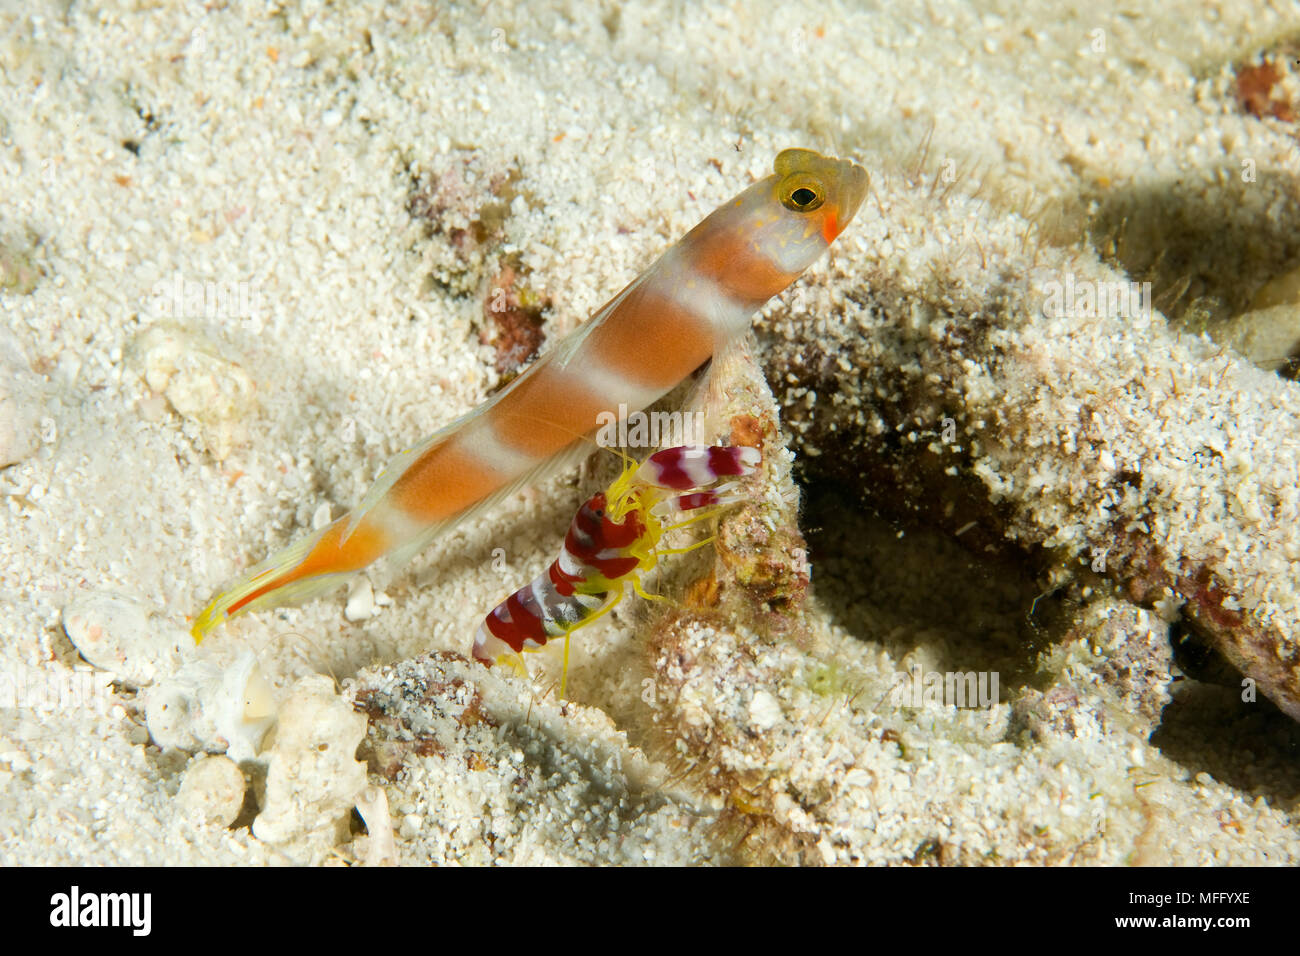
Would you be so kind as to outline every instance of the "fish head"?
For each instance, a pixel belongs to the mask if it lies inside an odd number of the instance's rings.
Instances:
[[[851,161],[822,155],[810,149],[792,148],[780,152],[774,161],[775,197],[785,211],[787,219],[802,226],[804,232],[816,232],[828,245],[840,234],[853,218],[866,195],[869,177],[863,167]]]
[[[862,167],[852,161],[824,156],[810,149],[794,148],[781,151],[775,159],[773,174],[751,187],[738,201],[744,220],[735,226],[747,236],[758,261],[771,264],[773,280],[762,284],[756,299],[763,300],[779,291],[825,253],[828,247],[852,220],[866,195],[869,177]]]

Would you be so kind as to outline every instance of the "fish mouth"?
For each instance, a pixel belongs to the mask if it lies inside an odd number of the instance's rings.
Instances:
[[[841,230],[851,222],[865,198],[869,184],[869,176],[863,167],[850,160],[839,160],[840,195],[838,205],[838,225]]]

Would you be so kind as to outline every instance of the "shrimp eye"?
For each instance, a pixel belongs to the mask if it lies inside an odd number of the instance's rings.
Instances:
[[[821,206],[824,201],[824,191],[820,183],[811,177],[804,175],[796,175],[789,178],[793,181],[786,183],[781,193],[782,203],[786,208],[796,212],[806,212],[814,210]]]

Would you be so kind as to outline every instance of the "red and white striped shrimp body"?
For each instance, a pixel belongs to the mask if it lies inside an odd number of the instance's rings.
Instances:
[[[803,149],[785,149],[775,158],[774,171],[713,212],[575,332],[544,354],[508,388],[391,462],[356,510],[250,569],[199,613],[192,630],[197,641],[231,615],[316,594],[382,557],[396,564],[422,549],[437,534],[579,450],[607,413],[641,410],[660,398],[719,351],[749,331],[751,315],[816,261],[853,218],[866,192],[867,175],[859,165]]]
[[[740,501],[731,483],[704,490],[722,477],[750,475],[761,460],[759,450],[743,446],[681,446],[656,452],[635,470],[625,470],[608,489],[589,498],[579,509],[570,526],[560,556],[532,582],[514,593],[489,613],[475,634],[473,657],[489,665],[500,656],[540,648],[551,638],[568,635],[617,603],[629,581],[639,589],[639,575],[655,566],[658,556],[657,547],[666,529],[663,520],[676,513],[695,512]]]

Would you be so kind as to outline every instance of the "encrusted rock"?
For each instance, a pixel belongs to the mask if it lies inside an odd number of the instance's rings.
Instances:
[[[922,191],[884,189],[879,216],[854,224],[864,250],[854,269],[860,285],[838,292],[808,289],[817,330],[807,334],[807,315],[778,315],[768,320],[765,366],[780,390],[784,417],[812,470],[858,490],[881,511],[939,526],[979,553],[990,547],[1014,554],[1056,587],[1089,574],[1102,574],[1122,586],[1137,604],[1175,609],[1283,710],[1300,720],[1300,595],[1294,570],[1300,557],[1300,395],[1292,384],[1262,372],[1214,342],[1179,333],[1151,305],[1134,307],[1130,278],[1103,265],[1091,250],[1052,246],[1036,238],[1021,219],[997,215],[978,200],[956,195],[932,203]],[[963,238],[973,216],[986,222],[976,250]],[[961,261],[971,255],[998,268],[967,268]]]
[[[274,735],[268,749],[269,763],[262,811],[253,822],[253,834],[268,843],[300,845],[315,859],[346,838],[349,816],[358,796],[366,786],[366,766],[356,759],[356,750],[366,731],[366,719],[335,693],[332,679],[318,674],[299,679],[280,711]]]
[[[1045,690],[1027,686],[1012,703],[1013,727],[1025,727],[1039,741],[1055,735],[1079,739],[1110,732],[1119,724],[1146,739],[1157,726],[1170,696],[1172,653],[1167,625],[1156,613],[1116,598],[1093,602],[1083,610],[1067,633],[1042,659],[1039,673],[1051,684]]]

